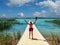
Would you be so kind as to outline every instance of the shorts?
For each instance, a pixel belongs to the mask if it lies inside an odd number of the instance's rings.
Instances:
[[[29,31],[33,31],[33,28],[29,28]]]

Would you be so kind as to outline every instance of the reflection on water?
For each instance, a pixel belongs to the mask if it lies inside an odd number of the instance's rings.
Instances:
[[[54,33],[60,33],[60,27],[52,23],[45,22],[45,20],[55,20],[53,19],[38,19],[35,25],[36,25],[36,26],[40,32],[44,34],[45,32],[46,34],[51,32]],[[9,30],[3,32],[10,32],[10,33],[14,32],[21,31],[22,34],[24,32],[27,25],[24,20],[25,19],[15,19],[17,20],[22,24],[16,25],[18,24],[11,26],[13,27]],[[34,22],[35,19],[26,19],[28,23],[29,20],[32,20]]]

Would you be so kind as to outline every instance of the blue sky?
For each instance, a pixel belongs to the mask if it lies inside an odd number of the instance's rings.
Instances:
[[[27,16],[33,16],[31,17],[35,16],[40,17],[38,16],[43,17],[60,17],[60,0],[0,0],[0,17],[20,17],[18,16],[22,17]]]

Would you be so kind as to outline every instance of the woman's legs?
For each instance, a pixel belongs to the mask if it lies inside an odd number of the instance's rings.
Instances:
[[[32,39],[33,37],[33,31],[29,31],[29,40],[32,35]]]
[[[29,40],[30,38],[30,30],[29,32]]]
[[[33,30],[32,32],[32,40],[33,38]]]
[[[33,39],[33,28],[30,28],[29,31],[29,40],[31,36]]]

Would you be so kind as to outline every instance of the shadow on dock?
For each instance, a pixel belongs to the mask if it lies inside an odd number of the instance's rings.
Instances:
[[[37,40],[44,41],[48,41],[46,40],[39,39],[35,38],[32,38],[32,40]]]

